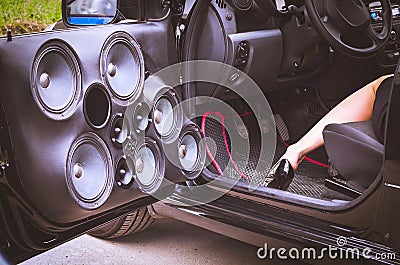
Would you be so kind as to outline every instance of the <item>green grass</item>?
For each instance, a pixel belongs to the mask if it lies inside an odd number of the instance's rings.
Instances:
[[[61,7],[61,0],[0,0],[0,25],[1,35],[4,35],[8,28],[12,30],[14,34],[42,31],[49,24],[53,23],[62,18]]]

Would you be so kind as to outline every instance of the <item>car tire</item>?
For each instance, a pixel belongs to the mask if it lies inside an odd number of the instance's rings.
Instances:
[[[137,210],[121,216],[111,221],[100,226],[89,232],[89,235],[104,239],[113,239],[130,235],[145,230],[153,224],[155,220],[150,214],[146,206]]]

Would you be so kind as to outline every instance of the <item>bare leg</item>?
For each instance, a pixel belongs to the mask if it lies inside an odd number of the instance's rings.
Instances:
[[[294,170],[296,170],[299,164],[307,154],[323,145],[324,144],[322,131],[328,124],[337,123],[342,123],[362,121],[370,120],[372,117],[372,112],[377,90],[382,81],[391,76],[390,74],[386,76],[383,76],[372,82],[362,88],[349,96],[334,108],[327,114],[310,130],[297,142],[289,147],[286,152],[282,157],[283,158],[288,159]]]

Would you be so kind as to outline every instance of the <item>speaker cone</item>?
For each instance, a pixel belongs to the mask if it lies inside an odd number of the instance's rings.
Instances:
[[[160,97],[156,102],[153,108],[152,117],[155,127],[157,132],[164,142],[169,142],[177,138],[181,129],[182,125],[183,115],[181,107],[179,104],[179,100],[176,94],[173,90],[169,90]]]
[[[81,92],[81,73],[79,64],[73,52],[67,45],[60,41],[53,41],[45,44],[40,48],[35,58],[32,69],[31,80],[32,93],[35,101],[46,115],[53,119],[60,120],[70,117],[74,112],[78,103]]]
[[[197,177],[201,172],[203,168],[205,161],[205,157],[206,151],[199,128],[193,124],[189,124],[183,128],[178,144],[178,155],[181,168],[185,175],[187,179],[193,179]]]
[[[90,126],[96,129],[103,128],[107,123],[110,117],[111,105],[108,94],[105,90],[103,85],[97,83],[90,86],[85,94],[84,101],[84,113],[87,121]]]
[[[113,183],[112,167],[111,156],[106,145],[100,137],[93,133],[87,133],[77,138],[73,143],[68,155],[67,164],[66,179],[68,188],[71,195],[82,208],[87,209],[95,209],[101,206],[108,198],[111,192]]]
[[[129,131],[129,124],[128,120],[124,118],[123,114],[119,113],[113,117],[110,129],[110,134],[111,140],[116,147],[121,148],[123,143],[124,143],[127,138]]]
[[[119,104],[126,105],[135,100],[140,93],[143,87],[144,77],[144,63],[143,56],[138,43],[128,33],[122,32],[116,32],[107,39],[102,49],[101,56],[101,60],[100,64],[102,77],[104,82],[112,93],[114,98]]]
[[[145,143],[140,146],[137,150],[135,155],[133,159],[133,164],[137,182],[142,191],[149,194],[154,194],[159,188],[163,180],[164,173],[165,169],[165,162],[161,152],[156,142],[146,137]]]
[[[117,185],[124,189],[125,189],[129,188],[132,184],[134,179],[133,180],[133,175],[128,166],[126,159],[122,158],[118,161],[117,165],[117,169],[115,173],[115,177]],[[126,158],[129,159],[131,158]]]

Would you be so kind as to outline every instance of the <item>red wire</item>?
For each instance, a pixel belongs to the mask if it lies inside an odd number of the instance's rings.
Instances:
[[[233,159],[229,150],[229,146],[226,134],[225,125],[225,118],[219,111],[212,113],[211,112],[210,110],[203,115],[201,127],[204,137],[206,137],[205,130],[205,123],[208,116],[212,114],[216,115],[220,117],[221,118],[222,132],[223,137],[226,150],[230,160],[234,167],[237,173],[243,178],[250,178],[240,170]],[[218,173],[222,175],[223,173],[217,162],[216,162],[209,149],[207,143],[206,144],[206,151],[213,164],[216,168],[218,172]]]

